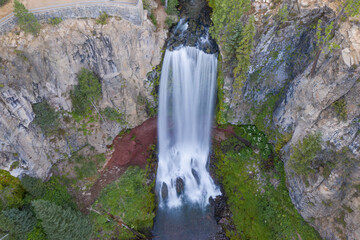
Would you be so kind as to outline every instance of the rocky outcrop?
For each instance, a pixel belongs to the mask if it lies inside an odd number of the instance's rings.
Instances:
[[[153,103],[153,99],[151,95],[152,83],[147,81],[146,74],[159,64],[161,59],[161,50],[164,44],[166,33],[162,30],[155,32],[155,28],[149,20],[144,21],[141,26],[137,26],[127,21],[116,18],[110,18],[107,25],[97,25],[94,20],[65,20],[57,26],[46,25],[42,27],[40,35],[36,38],[17,30],[1,37],[0,54],[0,153],[0,168],[8,169],[13,162],[19,161],[20,167],[11,173],[27,170],[30,174],[46,179],[53,162],[69,157],[73,151],[80,149],[86,145],[91,145],[100,153],[106,151],[106,145],[111,143],[112,139],[125,127],[134,127],[145,121],[149,117],[145,108]],[[116,109],[125,116],[126,123],[122,124],[101,119],[75,121],[70,113],[72,108],[70,92],[77,83],[77,74],[82,67],[92,70],[101,79],[102,89],[102,97],[97,106],[100,110],[106,107],[111,107]],[[32,124],[35,115],[32,109],[32,104],[46,100],[60,115],[60,130],[58,134],[47,136],[36,125]]]
[[[274,144],[281,145],[281,151],[285,166],[291,199],[303,217],[316,228],[324,239],[360,239],[360,165],[360,123],[360,99],[359,95],[360,87],[359,41],[360,35],[358,19],[352,19],[342,22],[332,41],[340,45],[339,49],[323,52],[318,63],[315,76],[311,78],[310,73],[316,49],[315,31],[314,27],[319,19],[328,22],[336,16],[336,2],[318,1],[286,1],[272,10],[266,1],[256,1],[254,5],[257,22],[257,32],[254,49],[252,54],[250,71],[243,90],[243,96],[237,103],[232,96],[232,72],[225,68],[225,78],[224,85],[225,101],[229,106],[229,121],[233,123],[259,123],[270,136]],[[316,160],[318,164],[312,171],[304,175],[297,174],[289,165],[288,160],[296,144],[309,134],[321,132],[322,144],[322,151],[318,153]],[[289,11],[288,20],[281,20],[276,16],[279,9],[286,4]],[[281,144],[283,136],[291,137]],[[339,101],[342,103],[340,107],[335,104]]]

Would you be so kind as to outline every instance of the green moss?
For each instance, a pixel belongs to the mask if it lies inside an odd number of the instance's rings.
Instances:
[[[216,175],[221,179],[232,215],[232,220],[236,227],[236,230],[228,230],[227,235],[232,239],[290,239],[297,238],[298,234],[304,239],[314,240],[320,238],[316,231],[305,222],[295,208],[292,203],[287,190],[283,162],[275,155],[271,145],[268,142],[268,138],[254,126],[248,125],[235,127],[236,135],[246,139],[252,144],[249,148],[236,138],[231,138],[214,147],[217,160],[216,167]],[[270,183],[270,178],[276,178],[279,183],[276,188]]]
[[[23,199],[25,192],[25,191],[19,179],[12,176],[8,171],[2,170],[0,168],[0,211],[4,209],[15,208],[21,206],[23,203]]]
[[[152,192],[152,185],[146,185],[146,175],[145,171],[137,167],[130,167],[117,181],[104,188],[98,200],[94,203],[93,208],[96,209],[98,204],[102,206],[102,208],[114,215],[119,217],[128,225],[141,232],[146,234],[150,233],[153,224],[155,201],[155,196]],[[93,237],[99,239],[131,239],[135,237],[130,231],[124,228],[120,228],[114,221],[108,221],[107,215],[102,215],[92,212],[90,216],[94,225]]]
[[[267,99],[264,103],[260,104],[253,109],[253,113],[255,116],[253,123],[260,129],[258,130],[265,132],[271,139],[275,139],[276,138],[276,134],[270,127],[272,126],[273,120],[273,113],[275,109],[276,104],[280,98],[282,94],[282,91],[278,92],[280,93],[274,94],[268,94]]]
[[[320,134],[311,134],[306,136],[303,140],[299,140],[297,144],[293,148],[289,161],[289,165],[297,174],[306,176],[315,171],[313,167],[315,159],[317,155],[321,150],[321,138]]]

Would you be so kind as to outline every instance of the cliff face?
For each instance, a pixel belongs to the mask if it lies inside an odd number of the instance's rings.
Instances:
[[[257,1],[253,4],[257,21],[257,34],[251,60],[250,72],[244,86],[242,98],[236,103],[232,95],[232,73],[224,67],[226,77],[224,83],[225,103],[229,105],[228,120],[233,123],[255,123],[267,133],[278,148],[284,160],[290,197],[302,216],[316,228],[324,239],[360,239],[360,138],[360,98],[359,94],[360,88],[360,44],[359,19],[350,19],[341,23],[331,41],[340,45],[339,49],[322,52],[314,77],[309,76],[315,55],[316,31],[314,27],[320,18],[323,22],[328,22],[336,16],[337,4],[324,1],[286,1],[272,11],[270,4],[264,1]],[[288,162],[296,144],[306,136],[315,133],[320,133],[322,150],[318,152],[307,173],[299,174]],[[286,4],[288,11],[288,19],[279,19],[278,10]]]
[[[162,30],[155,32],[155,28],[147,19],[140,27],[118,18],[110,18],[107,25],[97,25],[94,20],[67,20],[56,26],[44,25],[40,34],[36,39],[31,35],[26,35],[22,32],[15,30],[6,35],[0,37],[0,144],[0,168],[7,169],[16,162],[20,163],[18,168],[13,170],[13,174],[25,171],[42,178],[46,178],[53,163],[69,156],[75,151],[86,145],[91,145],[100,153],[106,151],[106,145],[111,143],[112,139],[125,127],[135,127],[148,118],[147,107],[153,105],[153,98],[150,93],[152,89],[152,83],[148,81],[146,75],[161,61],[161,50],[164,44],[166,33]],[[126,123],[112,122],[108,120],[102,121],[91,121],[85,120],[75,121],[70,113],[72,106],[70,96],[70,92],[77,83],[77,74],[83,67],[91,70],[101,79],[102,89],[102,97],[97,107],[99,111],[107,107],[115,108],[124,116]],[[37,126],[32,123],[35,117],[31,104],[47,100],[54,109],[60,113],[60,133],[47,136]]]

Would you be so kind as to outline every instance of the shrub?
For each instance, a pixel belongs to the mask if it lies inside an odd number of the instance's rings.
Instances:
[[[147,10],[151,10],[151,5],[150,0],[143,0],[143,9]]]
[[[84,68],[83,67],[78,75],[78,79],[79,85],[75,86],[75,90],[71,92],[71,96],[73,107],[73,112],[78,115],[85,117],[91,113],[92,104],[98,100],[101,96],[101,84],[99,80],[94,73]]]
[[[70,208],[63,208],[55,204],[55,203],[43,200],[36,200],[31,203],[34,209],[37,218],[41,220],[41,223],[44,229],[46,234],[50,240],[55,240],[90,239],[91,231],[91,226],[86,216],[83,215],[79,212],[75,211]]]
[[[337,114],[339,116],[340,120],[345,121],[347,118],[347,114],[346,103],[347,105],[345,98],[340,98],[339,100],[335,101],[332,105],[333,108]]]
[[[173,25],[173,21],[172,18],[171,18],[167,16],[165,22],[166,26],[169,28]]]
[[[177,15],[178,13],[177,6],[179,5],[178,0],[168,0],[166,11],[167,14],[172,15]]]
[[[121,176],[119,180],[111,184],[104,188],[98,200],[94,204],[93,208],[97,209],[97,204],[99,204],[107,211],[108,211],[115,216],[120,216],[125,223],[138,231],[151,231],[154,217],[155,197],[151,190],[153,187],[146,184],[146,176],[145,171],[137,167],[129,167],[127,171]],[[95,213],[91,213],[93,224],[94,222],[94,237],[101,239],[111,239],[115,238],[126,239],[130,239],[134,238],[131,232],[124,228],[117,230],[117,226],[116,223],[107,221],[107,217]]]
[[[150,17],[151,21],[154,25],[155,26],[157,26],[158,23],[157,22],[156,16],[154,14],[152,10]]]
[[[278,18],[281,24],[282,23],[288,21],[288,17],[289,13],[288,10],[288,6],[285,4],[281,9],[280,7],[278,14]]]
[[[53,202],[59,206],[68,207],[75,209],[77,208],[75,203],[72,200],[72,198],[67,189],[65,185],[62,184],[60,178],[55,176],[51,177],[48,182],[42,182],[41,179],[36,178],[25,175],[22,179],[21,182],[24,186],[27,192],[31,195],[31,199],[41,199]]]
[[[58,119],[59,115],[55,111],[46,101],[41,102],[33,104],[32,107],[35,114],[36,115],[34,120],[33,123],[41,128],[41,129],[45,134],[49,134],[53,133],[57,130],[59,125],[58,123]]]
[[[109,16],[106,12],[103,12],[96,21],[97,25],[98,24],[104,25],[107,24]]]
[[[48,239],[44,230],[42,226],[40,221],[38,221],[38,222],[34,229],[28,234],[27,239],[28,240],[46,240]]]
[[[118,112],[116,109],[110,107],[106,107],[102,112],[103,116],[104,114],[106,118],[112,121],[115,121],[121,124],[125,124],[126,123],[123,114]]]
[[[306,136],[303,140],[299,140],[298,143],[294,146],[292,154],[290,156],[289,162],[289,166],[298,174],[302,175],[306,175],[309,173],[314,171],[313,167],[312,166],[317,155],[322,148],[321,147],[321,138],[320,134],[311,134]]]
[[[16,0],[14,2],[14,13],[18,20],[19,25],[22,30],[26,32],[32,33],[35,37],[39,34],[41,26],[40,25],[34,14],[28,11],[23,4]]]
[[[49,23],[54,26],[60,24],[62,21],[62,19],[57,17],[55,18],[53,18],[49,19]]]
[[[0,0],[0,7],[4,5],[10,1],[8,0]]]
[[[4,209],[11,208],[15,208],[21,206],[23,203],[23,199],[25,191],[24,190],[19,179],[12,176],[8,171],[2,170],[0,168],[0,211]]]

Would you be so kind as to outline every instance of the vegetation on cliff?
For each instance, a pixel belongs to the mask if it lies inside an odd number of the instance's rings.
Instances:
[[[23,4],[16,0],[14,2],[14,13],[18,20],[18,23],[20,27],[23,31],[31,33],[35,36],[39,34],[41,28],[40,24],[36,18],[33,13],[29,12],[29,11]]]
[[[224,50],[223,55],[224,60],[233,72],[234,78],[233,88],[234,90],[234,97],[237,98],[241,96],[241,90],[246,79],[248,69],[250,65],[250,55],[253,47],[253,43],[255,34],[254,17],[252,16],[244,18],[244,14],[250,10],[251,6],[251,1],[247,0],[232,0],[228,1],[214,0],[209,0],[209,4],[213,10],[212,17],[213,25],[210,30],[213,37],[217,40],[218,44],[222,45]]]
[[[285,175],[283,163],[275,154],[271,144],[268,143],[268,138],[254,126],[250,125],[235,126],[235,133],[236,137],[232,137],[215,146],[216,166],[216,173],[223,185],[230,209],[232,213],[232,221],[236,227],[236,231],[227,230],[227,235],[232,239],[290,239],[297,238],[313,240],[320,239],[316,231],[304,221],[291,202],[285,181]],[[239,141],[239,137],[248,141],[251,146],[246,146],[243,142]]]

